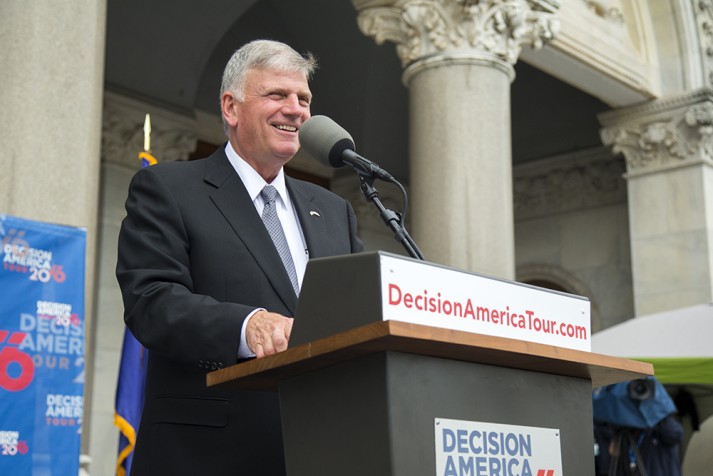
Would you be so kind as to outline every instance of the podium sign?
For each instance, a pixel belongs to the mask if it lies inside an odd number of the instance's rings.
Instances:
[[[481,276],[421,262],[384,255],[380,255],[382,307],[383,320],[388,319],[546,344],[578,350],[591,351],[590,319],[590,302],[583,298],[516,283]]]
[[[436,418],[435,429],[436,475],[454,475],[562,475],[562,465],[560,435],[560,429],[540,428]]]
[[[320,322],[321,329],[336,332],[348,329],[347,322],[353,327],[377,320],[392,320],[551,345],[559,347],[591,352],[590,303],[586,298],[471,273],[382,252],[375,252],[343,257],[310,260],[298,307],[292,343],[302,343],[327,334],[313,334],[304,321]],[[311,315],[303,321],[299,315],[306,309],[323,314],[317,319]],[[312,337],[303,341],[302,332]],[[330,273],[320,272],[320,268],[329,269]],[[355,309],[362,309],[360,315],[355,314]],[[381,282],[374,282],[374,277],[378,277]]]

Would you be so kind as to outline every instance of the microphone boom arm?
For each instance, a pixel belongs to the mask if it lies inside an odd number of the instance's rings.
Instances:
[[[425,260],[424,256],[405,228],[403,227],[401,218],[398,214],[387,208],[383,205],[379,198],[379,193],[373,186],[375,177],[371,174],[358,171],[360,182],[360,188],[366,199],[372,202],[378,210],[383,221],[394,233],[394,238],[399,241],[411,257],[421,260]],[[397,182],[392,177],[392,181]]]
[[[348,164],[358,173],[361,183],[361,189],[367,199],[377,207],[383,220],[393,230],[395,239],[400,242],[411,256],[421,260],[426,259],[403,226],[403,216],[385,208],[379,199],[378,192],[373,186],[373,182],[377,179],[394,183],[399,186],[403,194],[405,203],[404,208],[407,209],[408,198],[404,188],[393,176],[376,164],[357,154],[354,142],[350,134],[329,117],[316,115],[312,117],[303,124],[299,130],[299,136],[301,147],[310,155],[326,165],[338,168]]]

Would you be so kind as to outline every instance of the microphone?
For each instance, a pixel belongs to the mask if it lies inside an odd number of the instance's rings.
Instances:
[[[301,147],[314,158],[326,165],[339,168],[346,164],[352,166],[359,175],[378,178],[387,181],[394,181],[393,176],[374,163],[356,153],[354,141],[348,132],[327,116],[318,115],[312,117],[301,126],[298,135]]]

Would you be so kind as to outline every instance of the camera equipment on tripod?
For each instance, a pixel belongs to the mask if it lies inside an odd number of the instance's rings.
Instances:
[[[655,395],[655,382],[650,379],[638,379],[630,382],[628,386],[628,395],[630,399],[637,400],[644,400],[653,399]]]

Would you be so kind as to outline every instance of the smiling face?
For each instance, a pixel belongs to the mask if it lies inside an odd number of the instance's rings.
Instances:
[[[245,76],[242,101],[239,101],[233,92],[224,92],[222,99],[223,116],[229,127],[229,136],[231,144],[238,154],[256,170],[268,183],[272,181],[280,170],[295,154],[299,150],[298,131],[303,122],[310,118],[310,104],[312,96],[305,75],[298,72],[282,72],[269,69],[250,69]]]

